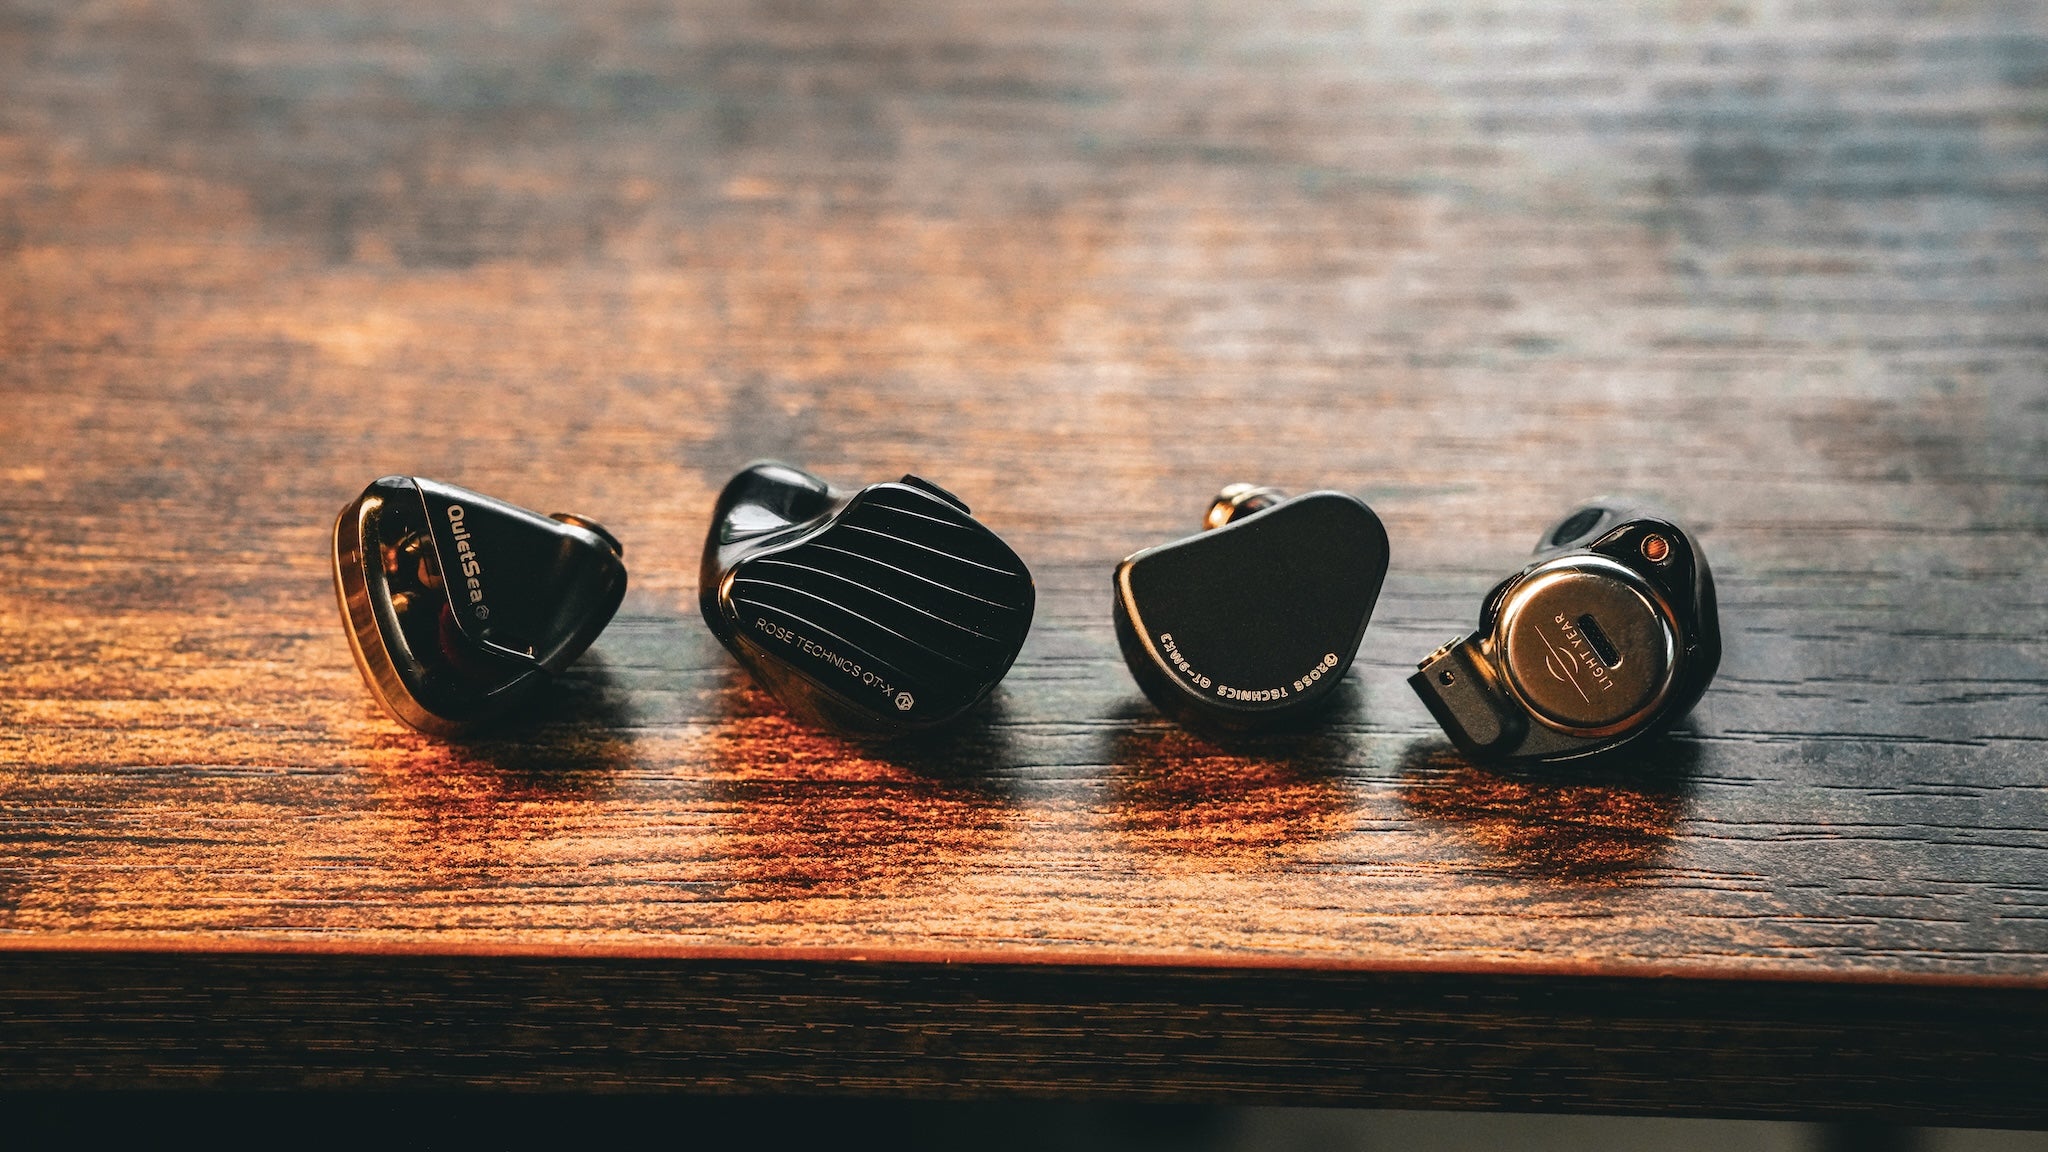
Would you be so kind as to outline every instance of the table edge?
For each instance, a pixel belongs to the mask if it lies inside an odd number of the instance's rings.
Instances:
[[[1808,964],[1721,964],[1659,960],[1535,960],[1507,958],[1352,957],[1293,953],[1231,953],[1036,946],[990,949],[823,946],[755,946],[613,941],[591,943],[397,940],[369,938],[313,939],[213,934],[28,934],[0,932],[0,953],[19,956],[79,954],[190,955],[508,960],[589,959],[724,964],[1070,968],[1077,970],[1141,970],[1326,975],[1427,975],[1869,986],[2048,990],[2048,967],[2039,973],[1923,971],[1869,968],[1828,969]]]

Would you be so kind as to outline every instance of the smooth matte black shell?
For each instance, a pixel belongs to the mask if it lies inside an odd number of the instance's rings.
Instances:
[[[1367,505],[1345,493],[1326,491],[1304,494],[1210,531],[1134,554],[1119,565],[1115,577],[1115,622],[1124,657],[1140,687],[1163,712],[1193,726],[1243,730],[1279,725],[1305,716],[1327,700],[1355,657],[1388,568],[1388,542],[1382,523]]]

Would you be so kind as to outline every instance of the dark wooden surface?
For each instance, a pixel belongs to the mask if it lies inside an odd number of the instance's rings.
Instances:
[[[520,1086],[1183,1096],[2034,1123],[2048,1113],[2048,57],[2043,5],[939,3],[78,5],[0,0],[0,1077],[12,1086]],[[1037,627],[993,706],[948,738],[875,749],[797,727],[737,672],[694,615],[694,575],[710,497],[734,467],[767,454],[855,483],[917,470],[956,490],[1034,566]],[[1661,498],[1697,526],[1719,574],[1727,658],[1692,722],[1624,772],[1511,774],[1462,763],[1400,680],[1571,500],[1611,489]],[[336,508],[384,472],[416,472],[603,520],[625,541],[634,585],[619,619],[527,725],[475,745],[435,744],[381,716],[359,682],[333,609],[324,540]],[[1212,490],[1234,479],[1358,492],[1387,522],[1395,563],[1345,699],[1319,729],[1222,750],[1161,722],[1127,679],[1109,625],[1109,568],[1124,552],[1193,530]]]

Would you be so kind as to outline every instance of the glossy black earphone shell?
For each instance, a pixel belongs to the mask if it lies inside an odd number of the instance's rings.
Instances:
[[[618,541],[592,521],[564,514],[547,517],[467,489],[417,476],[386,476],[372,482],[336,516],[331,557],[337,600],[355,662],[376,699],[392,716],[420,731],[445,738],[470,735],[505,714],[578,658],[602,632],[623,600],[627,577]],[[431,625],[420,624],[422,611],[438,617]],[[407,570],[433,578],[424,585]],[[391,562],[403,546],[403,563]]]
[[[1186,538],[1139,551],[1120,562],[1113,577],[1113,626],[1133,680],[1160,711],[1190,729],[1224,736],[1301,724],[1326,706],[1355,659],[1388,568],[1388,543],[1383,525],[1368,505],[1346,493],[1324,490],[1289,498],[1262,489],[1276,501]]]
[[[1035,609],[1035,589],[1023,562],[954,495],[914,475],[846,492],[788,464],[758,460],[730,479],[714,506],[700,567],[699,607],[707,625],[729,652],[793,713],[808,721],[852,733],[885,737],[922,731],[949,723],[985,698],[1012,666]]]

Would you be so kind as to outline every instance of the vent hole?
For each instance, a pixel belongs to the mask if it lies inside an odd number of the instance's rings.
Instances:
[[[1549,539],[1550,546],[1557,547],[1576,541],[1592,531],[1600,522],[1605,514],[1602,508],[1596,506],[1580,510],[1558,525]]]
[[[1610,639],[1604,632],[1593,615],[1589,613],[1580,616],[1577,621],[1578,627],[1603,663],[1610,668],[1618,666],[1623,658]]]

